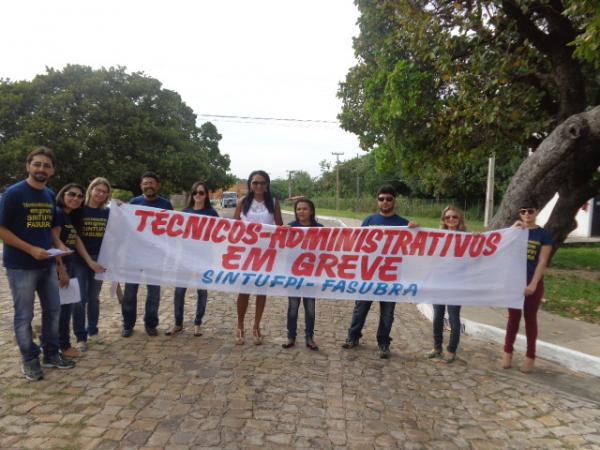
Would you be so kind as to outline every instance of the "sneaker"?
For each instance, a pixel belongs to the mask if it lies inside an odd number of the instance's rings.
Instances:
[[[158,332],[156,328],[146,327],[145,329],[148,336],[154,337],[158,335]]]
[[[379,357],[382,359],[389,359],[390,357],[390,350],[389,345],[381,345],[383,346],[379,346]]]
[[[39,359],[37,358],[27,362],[22,363],[21,370],[26,379],[32,381],[38,381],[43,379],[44,375],[40,365]]]
[[[94,334],[96,335],[90,335],[88,336],[88,340],[90,343],[97,344],[101,345],[105,343],[104,339],[98,334]]]
[[[62,356],[66,358],[77,358],[82,356],[80,351],[76,348],[72,347],[70,347],[66,349],[61,351]]]
[[[359,342],[348,339],[347,339],[343,345],[341,346],[346,349],[351,349],[359,345]]]
[[[125,338],[127,338],[131,336],[133,332],[133,329],[131,328],[123,328],[121,332],[121,336]]]
[[[42,366],[46,368],[69,369],[75,368],[75,362],[72,360],[64,358],[58,353],[51,356],[44,356],[43,359]]]
[[[76,349],[80,352],[82,353],[87,352],[88,348],[87,342],[85,341],[78,341],[76,345]]]

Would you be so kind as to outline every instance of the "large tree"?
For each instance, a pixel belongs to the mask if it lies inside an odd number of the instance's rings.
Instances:
[[[600,103],[600,45],[599,2],[589,0],[356,0],[360,13],[360,34],[354,41],[358,64],[350,70],[338,93],[344,103],[340,119],[344,128],[357,134],[364,149],[372,149],[389,163],[417,175],[430,190],[443,193],[454,187],[468,191],[484,184],[482,169],[488,156],[495,154],[501,170],[508,174],[548,137],[553,129],[570,117]],[[527,165],[525,177],[536,182],[525,184],[515,178],[494,221],[493,226],[507,225],[514,218],[518,200],[526,195],[534,196],[542,206],[558,191],[561,195],[560,207],[569,215],[568,220],[557,221],[554,213],[549,224],[561,242],[573,225],[572,216],[582,202],[598,193],[597,169],[600,164],[600,154],[593,130],[594,117],[587,115],[572,119],[580,124],[578,138],[569,140],[568,150],[550,164]],[[555,148],[568,133],[557,133],[544,148]],[[459,181],[465,172],[480,175],[469,178],[475,186]],[[543,151],[536,157],[545,159]],[[578,195],[568,195],[570,190]]]
[[[127,73],[124,67],[95,70],[87,66],[69,65],[61,70],[51,69],[29,81],[0,80],[0,164],[3,169],[0,175],[0,186],[11,183],[23,176],[24,157],[32,146],[44,145],[54,149],[58,160],[57,174],[52,183],[55,188],[71,180],[85,184],[97,176],[105,176],[117,187],[138,193],[139,177],[144,171],[151,170],[160,174],[166,192],[186,190],[197,179],[206,180],[213,188],[224,187],[230,183],[231,177],[227,174],[230,163],[229,157],[219,152],[220,135],[214,125],[208,122],[198,127],[195,115],[176,92],[163,88],[159,81],[141,73]]]

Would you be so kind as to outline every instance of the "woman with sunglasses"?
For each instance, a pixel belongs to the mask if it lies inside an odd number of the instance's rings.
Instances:
[[[295,297],[288,297],[287,321],[288,337],[287,343],[281,345],[284,348],[290,348],[294,346],[296,341],[298,313],[301,299],[304,305],[305,325],[305,342],[307,347],[313,351],[317,351],[318,347],[314,341],[315,307],[315,298],[303,297],[305,298]],[[324,226],[316,221],[315,212],[315,205],[311,200],[305,199],[300,199],[295,202],[294,207],[295,220],[289,223],[288,226],[293,227],[321,227]]]
[[[55,225],[52,231],[55,238],[59,239],[67,248],[73,251],[77,250],[81,257],[92,270],[103,271],[101,267],[89,256],[78,235],[82,231],[84,190],[83,186],[76,183],[68,183],[58,193],[56,197]],[[59,326],[59,348],[63,356],[69,358],[75,358],[81,356],[80,351],[70,345],[70,325],[74,304],[63,304],[60,311]],[[57,269],[60,287],[67,287],[70,279],[75,277],[74,255],[68,255],[57,258]]]
[[[208,216],[219,217],[217,212],[210,203],[208,186],[202,181],[197,181],[192,185],[190,198],[187,207],[183,209],[183,213],[188,213]],[[168,336],[174,336],[183,330],[183,321],[185,297],[187,289],[184,287],[176,287],[174,295],[174,309],[175,325],[165,333]],[[207,301],[207,290],[201,289],[197,289],[197,298],[196,311],[194,321],[194,336],[202,336],[201,328],[202,320],[205,313]]]
[[[450,364],[456,360],[456,352],[460,338],[461,326],[460,315],[461,305],[452,305],[434,304],[433,328],[434,348],[426,354],[428,358],[441,358],[445,363]],[[449,205],[442,212],[440,220],[440,228],[445,230],[466,232],[467,229],[464,218],[464,213],[457,207]],[[451,332],[446,354],[444,355],[442,350],[443,342],[443,335],[444,319],[446,308],[448,313]]]
[[[536,202],[529,200],[522,204],[519,210],[519,218],[513,226],[528,229],[527,270],[527,285],[524,292],[525,297],[522,311],[518,309],[509,308],[502,365],[506,370],[512,366],[512,359],[515,341],[522,313],[524,317],[527,346],[526,357],[519,369],[524,373],[529,373],[533,371],[535,359],[536,343],[538,331],[537,322],[537,314],[544,292],[543,276],[551,253],[553,241],[552,235],[546,230],[535,223],[539,211]]]
[[[94,274],[105,270],[99,265],[91,266],[86,263],[80,253],[75,260],[75,269],[80,286],[81,302],[77,304],[73,312],[74,333],[77,339],[77,349],[83,352],[87,351],[88,340],[101,345],[104,341],[99,335],[98,325],[99,317],[99,297],[102,284],[102,280],[97,280]],[[97,261],[109,216],[109,209],[107,205],[110,199],[111,187],[107,179],[98,176],[91,182],[86,190],[80,237],[85,249],[93,261]]]
[[[265,171],[257,170],[251,173],[247,181],[248,193],[237,205],[234,215],[234,219],[250,222],[277,225],[283,225],[280,207],[277,201],[272,195],[270,191],[270,177]],[[249,302],[249,294],[239,293],[237,301],[237,328],[235,332],[235,342],[238,346],[244,344],[244,320]],[[260,345],[263,341],[263,337],[260,330],[260,323],[264,311],[266,300],[266,295],[256,295],[256,305],[253,329],[253,341],[255,345]]]

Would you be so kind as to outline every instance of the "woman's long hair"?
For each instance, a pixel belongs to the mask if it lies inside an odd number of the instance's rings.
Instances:
[[[58,207],[64,210],[65,207],[67,207],[64,198],[67,191],[73,188],[79,189],[81,191],[81,195],[85,193],[85,188],[81,185],[77,183],[68,183],[60,189],[56,196],[56,203]],[[72,224],[78,234],[80,234],[83,226],[83,209],[84,203],[82,199],[80,207],[71,211],[69,215]]]
[[[298,215],[297,216],[296,210],[297,206],[301,203],[306,203],[309,207],[311,211],[310,216],[311,227],[318,223],[317,222],[315,214],[315,209],[316,209],[314,204],[311,200],[307,199],[298,199],[294,204],[294,213],[296,221],[299,222]]]
[[[212,208],[209,197],[209,191],[207,185],[204,181],[197,181],[193,183],[191,188],[191,192],[189,200],[186,208],[193,208],[195,204],[194,198],[194,194],[198,187],[201,186],[203,187],[206,194],[204,198],[204,202],[203,209],[208,208]]]
[[[112,190],[110,183],[106,178],[100,177],[96,177],[98,178],[93,179],[89,185],[85,194],[85,205],[89,206],[89,201],[90,203],[93,188],[100,184],[104,184],[108,191],[106,198],[103,204],[99,205],[99,208],[102,209],[106,208],[107,203],[110,201]]]
[[[457,227],[457,231],[467,231],[467,229],[464,218],[464,214],[462,210],[453,205],[448,205],[442,212],[440,220],[440,228],[443,229],[448,229],[448,228],[444,220],[445,215],[449,211],[454,211],[459,218],[459,222]]]
[[[264,177],[266,182],[266,189],[264,195],[264,201],[265,205],[270,213],[273,214],[274,212],[274,199],[270,191],[270,177],[265,171],[261,170],[254,170],[249,176],[247,182],[247,187],[248,191],[246,195],[242,200],[242,210],[245,216],[247,214],[254,198],[254,193],[251,188],[251,182],[253,177],[257,175]]]

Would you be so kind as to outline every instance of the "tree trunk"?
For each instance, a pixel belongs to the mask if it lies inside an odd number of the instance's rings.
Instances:
[[[562,244],[568,235],[576,226],[575,215],[583,203],[600,192],[600,175],[598,171],[600,164],[600,105],[592,110],[571,116],[557,127],[521,165],[512,179],[496,214],[492,219],[490,228],[494,229],[509,226],[518,218],[518,210],[521,204],[529,199],[535,200],[541,209],[558,191],[559,199],[553,210],[545,227],[552,232],[555,241],[554,251]]]

